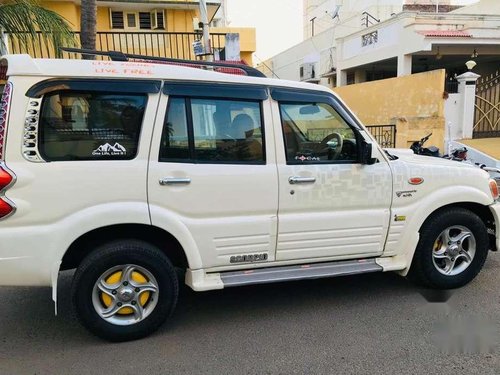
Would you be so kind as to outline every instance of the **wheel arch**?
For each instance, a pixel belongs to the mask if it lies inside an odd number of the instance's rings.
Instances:
[[[491,220],[494,220],[493,216],[488,207],[474,202],[457,202],[441,206],[434,210],[423,222],[419,229],[419,241],[412,257],[410,266],[408,270],[410,279],[427,288],[452,289],[462,286],[474,279],[482,268],[488,252],[492,247],[491,237],[488,232],[476,233],[476,238],[482,238],[482,251],[478,253],[476,247],[474,247],[475,255],[472,255],[469,262],[464,269],[455,274],[448,274],[443,278],[443,273],[433,261],[428,260],[434,256],[427,255],[429,251],[433,252],[437,235],[446,227],[438,227],[444,222],[447,226],[455,225],[454,217],[460,217],[469,220],[471,225],[477,228],[487,229],[491,224]],[[447,256],[453,261],[458,258],[458,251],[456,256],[452,254]],[[479,221],[485,226],[478,227]],[[467,231],[471,230],[467,224]],[[437,268],[440,273],[435,273]],[[457,240],[459,246],[461,240]],[[453,244],[449,241],[447,245]],[[444,254],[446,257],[446,248]],[[424,246],[419,249],[422,244]],[[434,266],[430,266],[433,262]]]
[[[494,219],[493,215],[488,207],[476,202],[457,202],[442,206],[437,208],[431,213],[428,216],[422,223],[419,228],[419,232],[425,224],[427,222],[433,217],[437,214],[444,210],[452,208],[461,208],[466,209],[474,213],[483,221],[487,228],[491,228],[492,223],[494,226]]]
[[[407,238],[406,247],[407,250],[401,255],[407,267],[397,272],[403,276],[407,275],[412,265],[414,256],[420,237],[420,232],[425,224],[436,215],[445,210],[452,208],[461,208],[466,209],[476,214],[485,224],[488,229],[495,230],[495,221],[492,213],[488,206],[477,202],[467,201],[457,201],[459,202],[446,203],[436,208],[414,226],[415,230],[412,235]],[[494,235],[490,235],[490,242],[492,245],[492,249],[496,248]]]
[[[72,242],[62,258],[60,267],[60,271],[76,268],[89,253],[98,245],[118,239],[136,239],[144,241],[154,245],[167,256],[174,266],[185,269],[189,267],[189,262],[185,252],[179,241],[170,233],[165,230],[152,225],[140,224],[118,224],[97,228],[83,234]]]

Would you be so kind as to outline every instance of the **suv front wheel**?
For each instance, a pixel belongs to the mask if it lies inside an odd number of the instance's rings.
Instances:
[[[448,208],[432,216],[422,227],[420,231],[420,238],[410,270],[409,277],[425,287],[436,289],[451,289],[460,287],[468,283],[479,273],[485,262],[489,248],[489,240],[486,227],[482,220],[474,213],[462,208]]]
[[[137,339],[144,337],[155,331],[174,310],[178,296],[178,280],[173,266],[164,254],[154,246],[148,243],[136,240],[119,240],[101,246],[86,257],[79,267],[75,275],[72,287],[72,298],[78,318],[86,328],[99,337],[112,341],[125,341]]]

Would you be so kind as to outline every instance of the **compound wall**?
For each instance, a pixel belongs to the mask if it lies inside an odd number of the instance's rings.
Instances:
[[[445,134],[445,118],[444,111],[446,94],[444,93],[445,69],[427,72],[400,77],[357,84],[335,88],[334,90],[356,114],[365,125],[396,125],[397,132],[396,141],[396,148],[408,148],[412,141],[419,139],[432,132],[433,135],[426,145],[435,145],[443,149]]]

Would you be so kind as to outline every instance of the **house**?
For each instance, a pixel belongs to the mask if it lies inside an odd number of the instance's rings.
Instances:
[[[97,0],[97,25],[96,48],[100,50],[114,50],[130,53],[185,59],[195,59],[192,43],[201,37],[199,6],[199,1],[191,0],[119,0],[105,1]],[[207,5],[207,11],[210,24],[211,44],[216,59],[225,60],[224,52],[226,34],[233,33],[239,34],[240,58],[252,66],[252,55],[256,48],[256,36],[254,28],[239,28],[227,27],[225,10],[227,0],[208,0]],[[80,0],[41,0],[41,4],[46,8],[54,11],[65,18],[78,35],[80,28]],[[31,51],[21,51],[15,39],[11,37],[9,41],[9,53],[29,52],[33,57],[53,57],[53,51],[44,47],[41,39],[35,42]]]
[[[261,70],[267,74],[287,79],[309,81],[333,87],[405,75],[437,69],[447,69],[448,91],[453,92],[457,86],[454,77],[467,71],[465,62],[473,58],[477,64],[475,71],[482,76],[494,73],[498,67],[500,59],[500,2],[496,0],[324,0],[304,0],[304,41],[268,60]],[[473,1],[477,3],[466,6]]]
[[[496,0],[304,0],[304,41],[268,60],[259,67],[266,75],[285,79],[298,80],[325,85],[334,89],[370,129],[381,144],[387,144],[386,139],[396,138],[397,147],[405,147],[427,134],[434,133],[428,144],[436,144],[447,151],[451,141],[472,138],[490,138],[498,148],[500,129],[500,2]],[[473,72],[469,72],[466,63],[472,61],[475,66]]]

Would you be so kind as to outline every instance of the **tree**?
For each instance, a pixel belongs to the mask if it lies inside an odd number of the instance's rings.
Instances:
[[[35,0],[7,0],[5,1],[0,1],[0,48],[5,47],[3,44],[5,40],[4,33],[8,34],[15,37],[21,49],[27,52],[33,44],[33,42],[38,36],[37,32],[40,32],[42,39],[46,46],[52,45],[57,56],[61,55],[60,47],[65,46],[75,46],[74,34],[65,19],[53,11],[44,8]]]
[[[80,39],[81,47],[85,49],[96,50],[96,17],[97,9],[96,0],[81,0],[81,28]],[[90,59],[94,59],[94,55],[82,55],[82,58]]]

